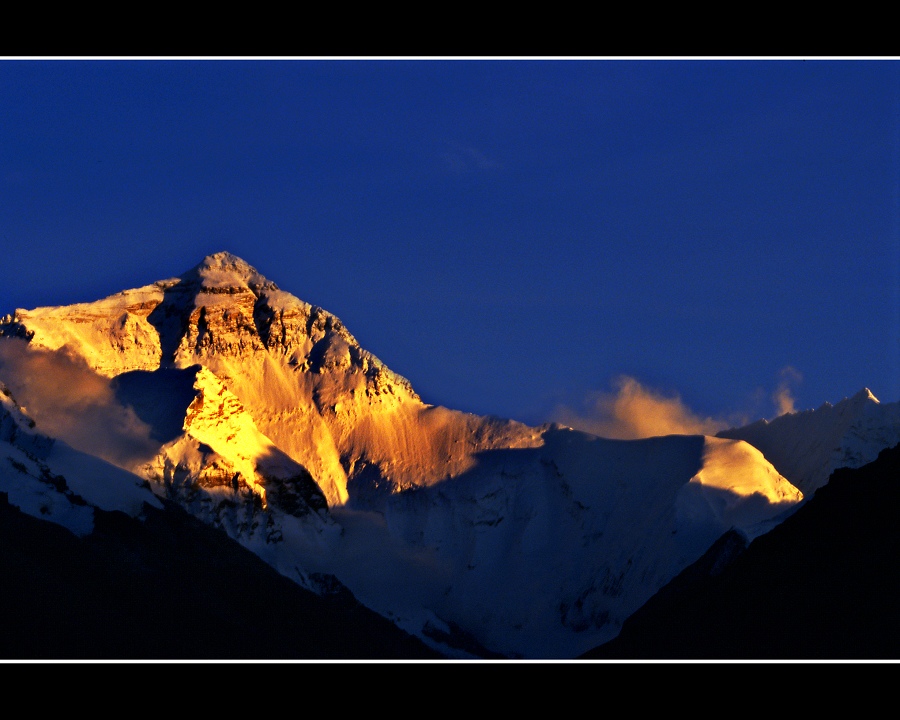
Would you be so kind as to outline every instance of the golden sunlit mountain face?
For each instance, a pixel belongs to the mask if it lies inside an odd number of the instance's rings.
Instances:
[[[332,506],[347,503],[349,474],[362,467],[377,470],[380,485],[394,490],[431,484],[471,469],[476,453],[489,449],[540,445],[540,432],[520,423],[485,418],[424,404],[406,379],[395,374],[362,348],[337,318],[282,291],[239,258],[219,252],[183,276],[71,308],[41,308],[17,313],[16,321],[28,327],[31,348],[57,352],[75,358],[84,369],[109,379],[127,372],[200,366],[207,370],[198,376],[198,398],[225,393],[240,412],[217,412],[222,423],[231,415],[248,427],[216,430],[226,435],[209,446],[225,443],[247,463],[244,474],[253,485],[252,457],[259,455],[264,444],[275,444],[314,476]],[[211,432],[213,426],[199,422],[207,415],[186,409],[188,425],[207,428],[199,434]],[[192,407],[208,407],[198,399]]]

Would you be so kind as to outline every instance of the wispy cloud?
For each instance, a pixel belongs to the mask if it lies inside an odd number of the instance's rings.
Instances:
[[[624,375],[614,380],[614,392],[597,392],[589,395],[581,408],[558,406],[552,416],[552,420],[586,432],[613,439],[637,439],[672,434],[700,434],[713,435],[722,430],[747,424],[760,416],[753,417],[751,412],[730,414],[726,417],[704,417],[695,413],[683,402],[678,394],[668,396],[642,385],[637,379]],[[793,366],[785,366],[779,371],[777,388],[770,393],[759,387],[752,405],[757,408],[764,404],[766,396],[774,404],[775,417],[795,411],[794,391],[803,378],[802,374]]]
[[[778,416],[790,413],[795,412],[795,400],[793,396],[793,390],[803,379],[802,374],[797,370],[790,366],[785,366],[779,373],[780,380],[777,388],[772,395],[772,400],[776,407]]]
[[[35,422],[37,431],[64,441],[76,449],[98,456],[121,467],[130,469],[137,463],[150,459],[159,448],[159,443],[151,439],[149,426],[138,418],[130,407],[123,407],[116,399],[109,380],[90,369],[83,360],[62,351],[53,352],[32,348],[23,341],[4,339],[0,344],[0,379],[7,385],[18,402]]]
[[[616,391],[609,393],[594,393],[585,404],[585,409],[580,411],[561,405],[554,414],[555,421],[586,432],[613,439],[635,439],[674,434],[701,434],[712,435],[733,425],[726,420],[700,416],[691,411],[682,401],[678,395],[668,397],[645,387],[633,377],[621,376],[615,381]]]

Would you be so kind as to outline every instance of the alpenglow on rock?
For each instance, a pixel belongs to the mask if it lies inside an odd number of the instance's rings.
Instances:
[[[228,253],[216,253],[182,275],[89,303],[15,311],[0,322],[0,376],[24,407],[21,412],[76,449],[116,464],[133,485],[136,479],[240,543],[288,577],[311,589],[321,589],[322,578],[335,577],[366,605],[450,657],[571,658],[615,636],[626,618],[730,529],[751,540],[802,501],[802,493],[775,470],[762,453],[742,440],[693,436],[673,436],[634,441],[607,440],[555,425],[533,427],[511,420],[474,415],[424,403],[409,383],[361,347],[337,317],[282,290],[244,261]],[[32,382],[38,365],[72,379],[47,398],[48,383]],[[66,404],[66,388],[80,384],[91,391]],[[85,433],[92,422],[105,425]]]
[[[128,371],[188,367],[198,364],[211,369],[242,402],[262,433],[311,473],[332,505],[348,502],[348,485],[357,484],[363,494],[428,484],[471,468],[474,452],[492,447],[526,447],[538,443],[536,432],[516,422],[494,422],[423,404],[409,383],[360,346],[338,318],[283,291],[242,260],[226,252],[211,255],[184,275],[114,295],[93,303],[22,310],[5,319],[0,331],[10,336],[28,337],[32,347],[74,353],[99,374],[112,378]]]

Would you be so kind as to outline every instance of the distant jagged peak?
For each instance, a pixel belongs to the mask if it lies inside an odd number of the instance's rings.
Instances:
[[[840,412],[851,409],[855,411],[860,410],[870,405],[879,405],[881,404],[877,397],[873,394],[869,388],[865,387],[849,397],[845,397],[836,403],[824,402],[818,409],[819,411],[824,410],[833,409]],[[808,410],[807,413],[816,411]]]
[[[873,394],[869,388],[864,387],[851,398],[852,401],[863,402],[872,401],[876,403],[880,403],[877,397]]]
[[[868,387],[864,387],[852,396],[846,397],[835,403],[827,401],[817,408],[787,412],[772,419],[761,419],[741,427],[734,427],[716,434],[720,437],[728,437],[730,433],[748,428],[763,428],[773,423],[777,426],[792,422],[791,418],[799,418],[826,414],[830,415],[834,412],[841,414],[848,410],[859,411],[870,405],[881,405],[879,400]]]

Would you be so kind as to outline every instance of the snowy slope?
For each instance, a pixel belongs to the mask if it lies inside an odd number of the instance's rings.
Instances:
[[[241,259],[219,252],[180,276],[81,305],[17,310],[0,322],[0,375],[38,424],[85,455],[104,463],[97,488],[114,462],[126,507],[137,478],[159,497],[174,500],[198,518],[219,529],[300,585],[319,590],[322,576],[335,575],[362,602],[451,657],[569,658],[614,637],[627,617],[731,528],[750,540],[769,529],[801,502],[803,495],[757,448],[740,439],[677,435],[636,441],[606,440],[559,426],[531,427],[506,419],[481,417],[423,403],[410,384],[361,347],[336,317],[283,291]],[[90,406],[82,396],[63,400],[68,388],[90,388]],[[42,468],[19,461],[35,481]],[[4,485],[14,493],[18,475],[7,474]],[[10,443],[10,458],[23,452]]]
[[[364,606],[331,576],[318,579],[325,592],[311,593],[288,579],[248,551],[151,492],[146,480],[38,432],[35,424],[5,385],[0,384],[0,568],[4,581],[0,601],[0,659],[5,660],[103,660],[392,659],[434,659],[443,657]]]
[[[809,498],[816,490],[826,484],[830,475],[838,468],[857,468],[875,460],[882,449],[895,446],[900,440],[900,402],[883,404],[865,387],[853,396],[833,405],[827,402],[816,409],[785,414],[770,421],[762,420],[743,427],[720,432],[719,437],[745,440],[759,449],[776,468]]]
[[[900,587],[896,558],[900,557],[900,536],[895,513],[900,500],[900,445],[882,450],[876,460],[857,468],[838,469],[812,497],[773,530],[758,539],[728,565],[691,567],[629,618],[614,641],[584,654],[586,658],[602,659],[816,661],[897,661],[900,657],[900,626],[897,622],[897,599]]]
[[[7,494],[8,502],[29,515],[61,525],[80,537],[93,531],[93,509],[118,510],[136,518],[142,511],[144,503],[158,508],[162,506],[142,478],[93,456],[75,450],[62,441],[52,439],[36,431],[34,421],[25,414],[6,386],[0,383],[0,491]]]
[[[698,436],[671,436],[638,441],[606,440],[561,427],[546,429],[541,448],[484,451],[471,471],[446,482],[394,495],[386,502],[383,514],[335,510],[335,517],[363,537],[378,534],[378,545],[362,542],[337,546],[324,561],[367,605],[396,618],[401,627],[418,636],[437,636],[453,627],[463,627],[484,646],[507,657],[568,658],[617,635],[624,619],[681,570],[698,559],[723,532],[736,527],[751,539],[769,519],[797,503],[801,495],[772,469],[757,451],[745,443]],[[417,606],[427,606],[441,621],[416,616]],[[392,550],[403,554],[386,568],[385,557]]]

